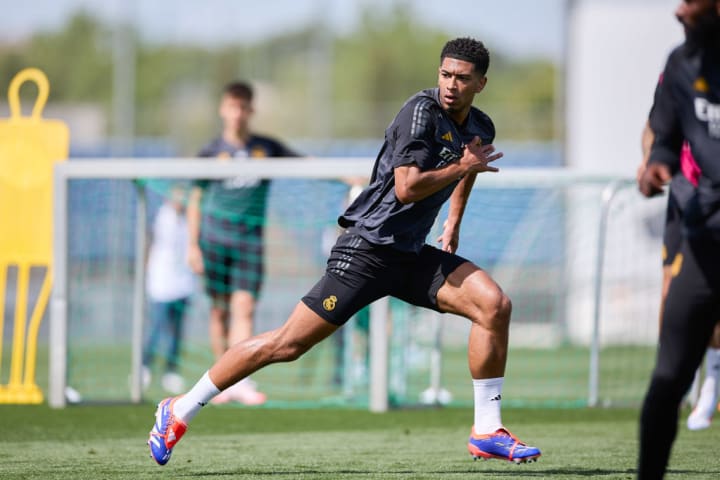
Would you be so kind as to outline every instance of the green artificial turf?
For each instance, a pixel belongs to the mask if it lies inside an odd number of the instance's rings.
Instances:
[[[153,422],[153,404],[137,406],[78,406],[56,411],[44,406],[0,406],[0,479],[136,479],[157,478],[204,479],[209,478],[330,479],[442,479],[488,478],[634,479],[637,450],[637,409],[504,409],[504,423],[520,438],[543,449],[543,456],[535,464],[519,465],[498,461],[473,461],[467,453],[465,444],[472,420],[472,410],[464,408],[400,410],[378,415],[363,410],[238,408],[209,406],[195,419],[166,467],[157,466],[149,457],[146,439]],[[667,478],[719,478],[720,464],[716,446],[720,440],[720,426],[716,425],[702,432],[689,432],[681,426]]]

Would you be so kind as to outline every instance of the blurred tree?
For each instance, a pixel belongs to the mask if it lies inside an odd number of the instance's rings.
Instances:
[[[532,61],[520,63],[509,63],[491,54],[491,58],[497,61],[491,63],[486,89],[478,98],[478,106],[491,115],[495,122],[500,136],[505,139],[542,140],[553,140],[555,135],[554,115],[556,68],[550,62]]]
[[[243,78],[255,83],[259,90],[258,126],[260,130],[287,138],[381,138],[385,128],[404,101],[414,92],[435,86],[440,48],[452,36],[417,22],[401,1],[388,10],[365,9],[357,30],[338,38],[323,24],[311,24],[255,44],[203,48],[188,44],[157,45],[144,43],[136,31],[132,38],[136,42],[135,135],[171,139],[180,154],[191,154],[218,129],[216,110],[217,99],[223,85],[232,79]],[[51,102],[93,102],[103,107],[111,119],[112,71],[111,29],[86,13],[73,15],[60,31],[37,33],[26,42],[0,47],[0,79],[6,88],[13,75],[23,67],[34,66],[43,69],[52,81]],[[477,99],[477,106],[495,118],[499,138],[506,140],[553,140],[556,67],[551,62],[537,61],[512,62],[502,56],[502,45],[489,45],[491,56],[488,87]]]
[[[398,109],[409,96],[417,91],[436,85],[440,51],[448,35],[418,25],[402,5],[396,4],[391,15],[368,8],[362,16],[358,30],[346,38],[338,40],[336,48],[338,53],[334,64],[335,92],[334,100],[338,122],[337,135],[342,136],[380,136]]]
[[[28,42],[8,48],[8,52],[0,57],[0,75],[7,84],[19,69],[27,67],[36,67],[42,69],[50,79],[52,100],[67,102],[96,102],[108,106],[112,89],[109,31],[88,14],[81,12],[71,17],[63,29],[58,32],[42,32],[33,36]]]

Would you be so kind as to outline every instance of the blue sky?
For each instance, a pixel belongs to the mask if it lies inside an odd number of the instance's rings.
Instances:
[[[176,0],[29,0],[25,2],[7,2],[0,17],[0,42],[22,39],[38,29],[55,29],[62,25],[69,15],[82,8],[110,22],[123,18],[132,18],[146,40],[164,42],[198,42],[211,45],[231,41],[255,41],[269,35],[299,27],[322,15],[328,23],[341,32],[352,29],[359,10],[366,4],[378,9],[387,9],[390,2],[386,0],[206,0],[202,1]],[[493,49],[515,56],[540,56],[556,59],[562,57],[564,0],[404,0],[403,4],[412,10],[414,16],[423,22],[448,32],[450,36],[470,35],[483,40]]]

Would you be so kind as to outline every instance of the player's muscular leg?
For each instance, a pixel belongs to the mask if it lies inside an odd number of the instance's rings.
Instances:
[[[246,339],[253,335],[253,320],[255,305],[255,300],[251,293],[247,291],[238,290],[233,292],[230,298],[230,322],[228,336],[228,346],[231,346],[238,342]]]
[[[449,275],[437,295],[438,304],[444,311],[465,316],[472,321],[468,347],[468,358],[471,375],[475,379],[503,377],[507,356],[508,334],[511,311],[510,299],[487,273],[471,263],[467,261]]]
[[[285,324],[277,329],[246,339],[232,346],[209,371],[210,380],[221,390],[226,388],[263,367],[273,363],[293,361],[335,331],[338,327],[324,320],[307,307],[304,303],[299,302]]]

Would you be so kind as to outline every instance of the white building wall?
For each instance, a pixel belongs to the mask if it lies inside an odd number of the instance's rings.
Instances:
[[[673,15],[679,0],[586,0],[572,2],[569,16],[566,68],[566,161],[568,166],[578,169],[633,177],[641,159],[640,138],[652,101],[655,85],[669,52],[683,40],[682,28]],[[657,231],[647,227],[664,216],[664,201],[645,203],[636,192],[628,192],[611,216],[601,305],[600,338],[603,344],[655,342],[661,278],[660,253],[661,239]],[[595,266],[600,208],[588,212],[587,205],[598,198],[598,193],[578,190],[569,194],[568,239],[568,259],[567,334],[572,342],[588,344],[593,330]],[[622,262],[612,261],[626,249],[631,249],[634,254]]]
[[[579,168],[634,175],[640,156],[640,134],[652,102],[653,91],[668,54],[683,38],[682,28],[673,15],[679,0],[627,0],[623,1],[587,0],[575,2],[569,14],[569,28],[566,65],[567,71],[566,110],[567,142],[567,165]]]

